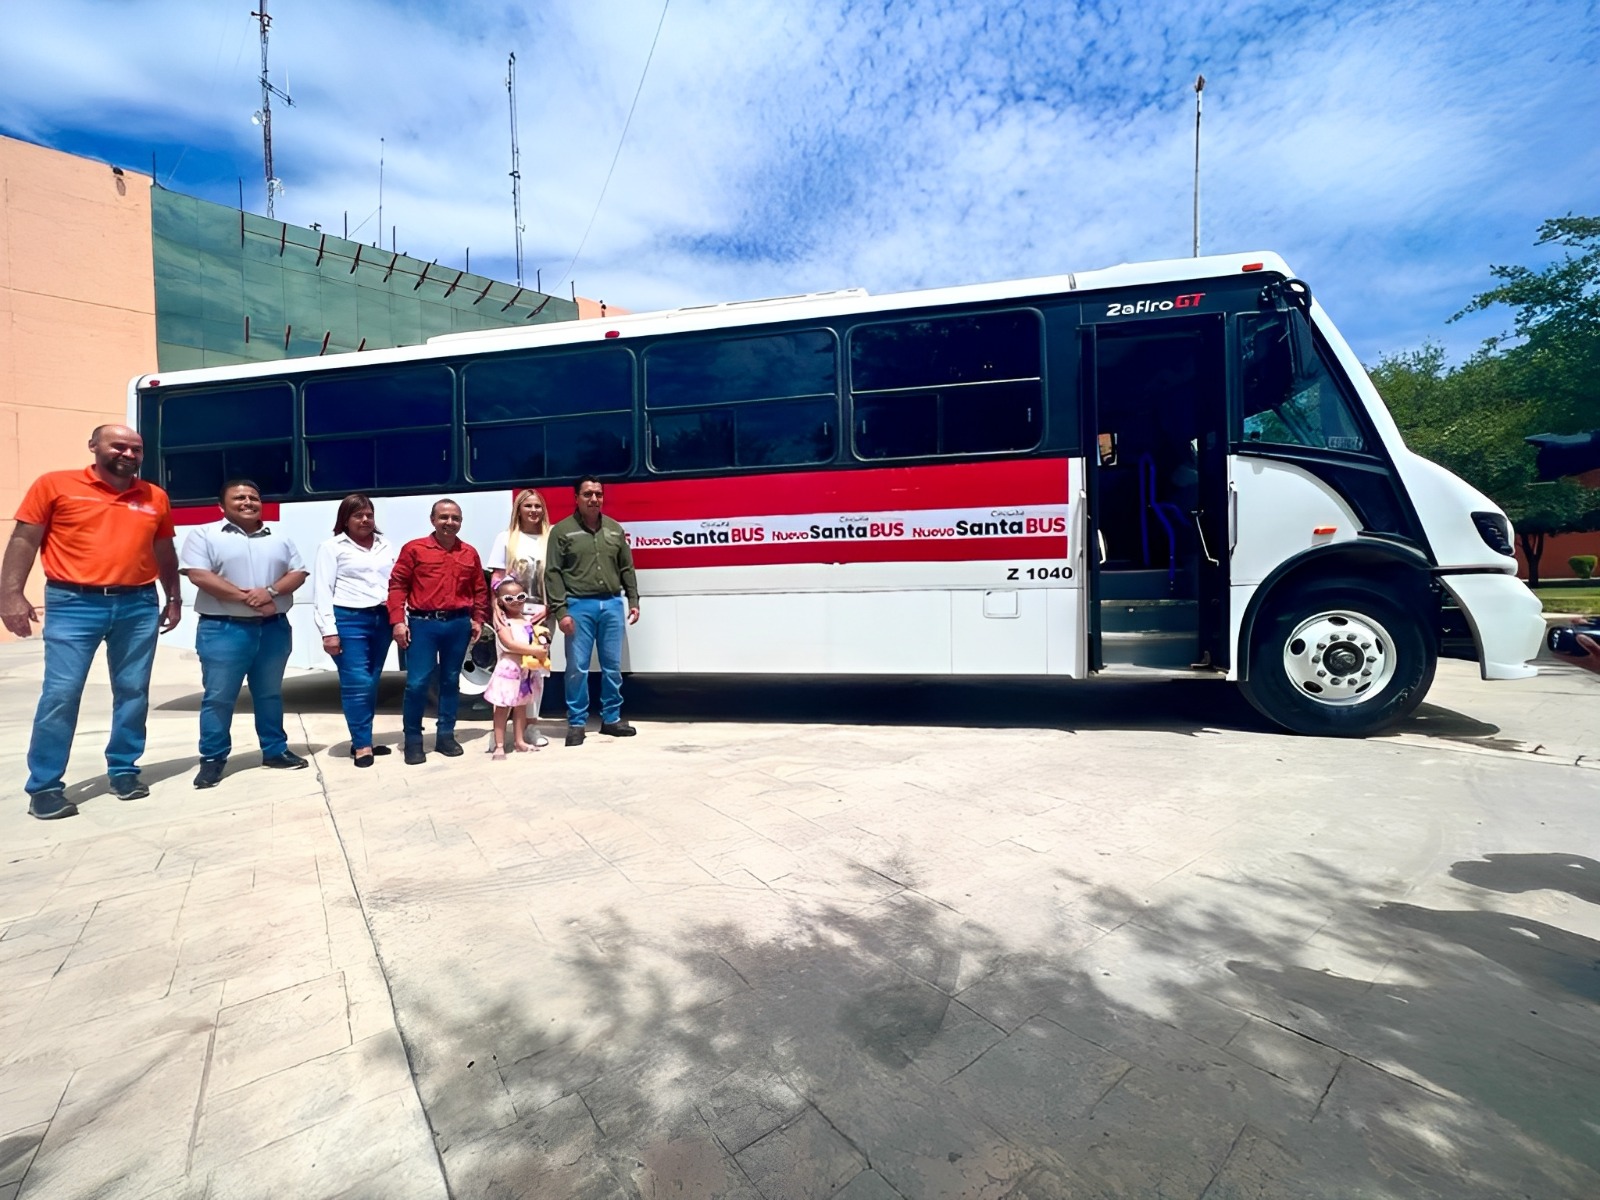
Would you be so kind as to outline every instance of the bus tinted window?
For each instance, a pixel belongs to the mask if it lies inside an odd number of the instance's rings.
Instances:
[[[291,438],[293,423],[293,388],[285,382],[252,387],[220,389],[214,388],[155,393],[159,400],[161,419],[161,440],[163,447],[186,447],[245,441],[262,441]]]
[[[214,500],[218,487],[230,477],[255,478],[268,498],[285,497],[292,489],[294,390],[286,381],[240,387],[218,387],[146,392],[143,404],[160,406],[159,442],[160,482],[176,503],[202,503]]]
[[[1241,333],[1243,412],[1243,441],[1296,446],[1361,453],[1368,450],[1365,435],[1337,381],[1314,342],[1311,329],[1299,312],[1271,313],[1243,317]]]
[[[701,411],[651,413],[651,468],[663,472],[802,465],[830,460],[835,452],[836,403],[830,399],[736,404]]]
[[[473,362],[465,368],[463,386],[466,421],[470,424],[499,421],[524,420],[623,410],[632,407],[632,354],[625,350],[607,349],[574,354],[502,355]]]
[[[611,475],[625,474],[632,465],[633,354],[625,349],[608,348],[566,353],[499,355],[469,363],[462,372],[470,477],[474,482],[523,484],[568,478],[586,471]]]
[[[567,480],[587,471],[605,475],[624,475],[631,465],[630,442],[631,414],[612,413],[580,418],[484,427],[468,431],[470,474],[475,482],[528,483],[552,479]]]
[[[814,330],[759,337],[728,338],[714,341],[670,342],[654,345],[645,354],[646,406],[651,409],[706,405],[763,399],[829,395],[836,393],[835,340],[830,330]]]
[[[856,328],[851,334],[851,387],[855,393],[1007,380],[1036,379],[1041,375],[1041,323],[1038,314],[1027,310],[889,323]]]
[[[453,373],[445,366],[437,366],[401,367],[380,373],[331,376],[309,379],[302,388],[305,417],[305,433],[307,437],[409,428],[448,426],[453,418]]]
[[[1014,311],[885,323],[852,330],[850,348],[854,450],[864,460],[1024,451],[1038,445],[1043,433],[1042,320],[1034,311]]]
[[[451,435],[447,429],[390,434],[360,438],[318,440],[308,446],[308,483],[312,491],[331,492],[442,486],[450,481],[449,447]]]
[[[454,400],[454,373],[444,365],[399,366],[385,371],[312,378],[302,386],[307,465],[306,485],[313,492],[446,487],[453,479],[451,447]]]
[[[646,406],[649,411],[649,464],[654,471],[667,472],[800,465],[826,461],[834,456],[837,424],[836,340],[830,330],[808,330],[774,335],[657,344],[645,352]]]
[[[236,446],[231,448],[169,453],[164,456],[162,484],[176,505],[213,502],[222,484],[232,478],[251,478],[259,484],[264,499],[279,499],[287,496],[292,488],[292,443],[278,443]]]

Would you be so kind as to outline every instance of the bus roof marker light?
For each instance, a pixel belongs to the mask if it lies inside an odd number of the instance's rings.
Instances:
[[[1315,527],[1312,532],[1314,536],[1323,536],[1335,534],[1337,531],[1337,526],[1328,525]]]
[[[620,337],[620,330],[609,330],[605,332],[604,337],[608,339]]]
[[[1265,264],[1260,262],[1243,264],[1240,271],[1245,272],[1254,272],[1263,270]]]

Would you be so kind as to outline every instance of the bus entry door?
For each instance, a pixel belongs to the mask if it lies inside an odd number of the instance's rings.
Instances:
[[[1095,324],[1082,329],[1084,443],[1088,473],[1089,649],[1091,666],[1222,667],[1227,663],[1227,569],[1228,535],[1226,337],[1221,313]]]

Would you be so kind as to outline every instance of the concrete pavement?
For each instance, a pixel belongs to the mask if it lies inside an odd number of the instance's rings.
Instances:
[[[103,683],[89,689],[72,774],[79,818],[37,823],[23,813],[21,760],[40,668],[38,643],[0,645],[0,773],[15,783],[0,832],[0,1200],[64,1197],[997,1197],[1600,1196],[1600,681],[1566,666],[1526,683],[1483,685],[1465,664],[1444,663],[1430,703],[1397,735],[1358,743],[1289,738],[1266,729],[1226,685],[632,681],[628,706],[642,736],[489,762],[481,724],[464,728],[466,758],[352,769],[331,678],[290,681],[291,741],[315,756],[307,772],[255,771],[243,752],[214,792],[192,790],[199,668],[176,650],[158,658],[144,801],[117,802],[97,775],[107,716]],[[379,721],[395,741],[396,704]],[[253,742],[241,711],[235,745]]]

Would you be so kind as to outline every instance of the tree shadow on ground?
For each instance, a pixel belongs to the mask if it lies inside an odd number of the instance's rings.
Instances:
[[[1293,878],[1219,881],[1200,898],[1157,904],[1059,874],[1074,903],[1018,894],[1018,920],[1043,934],[1026,939],[972,920],[863,864],[852,900],[752,891],[739,921],[674,922],[669,897],[632,915],[571,909],[554,938],[497,925],[489,945],[469,940],[483,922],[470,908],[375,897],[371,909],[381,954],[401,953],[423,908],[434,945],[472,944],[427,974],[390,974],[398,1016],[454,1194],[488,1197],[775,1197],[1356,1196],[1487,1197],[1600,1195],[1593,1131],[1600,1123],[1600,1012],[1584,993],[1529,986],[1563,977],[1564,963],[1600,947],[1569,934],[1560,946],[1531,942],[1500,972],[1482,953],[1503,946],[1452,915],[1382,906],[1367,883],[1307,857]],[[520,964],[496,973],[481,956]]]

